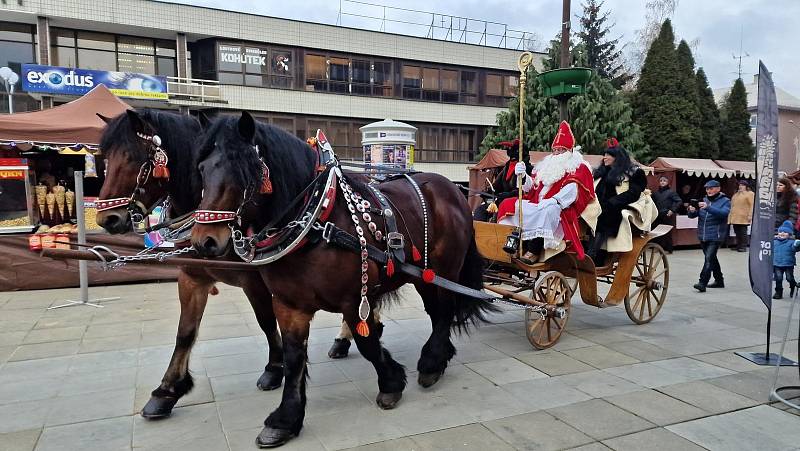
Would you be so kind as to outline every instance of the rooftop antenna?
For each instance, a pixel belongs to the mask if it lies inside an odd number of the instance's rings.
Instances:
[[[743,51],[743,24],[740,30],[740,42],[739,55],[732,55],[734,60],[738,60],[738,71],[737,69],[738,78],[741,79],[742,75],[742,62],[743,58],[751,56],[748,53]]]

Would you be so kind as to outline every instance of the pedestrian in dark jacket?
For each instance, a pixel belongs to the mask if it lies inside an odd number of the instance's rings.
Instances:
[[[681,206],[682,200],[678,194],[670,188],[669,177],[662,175],[659,179],[659,189],[651,195],[658,209],[658,216],[654,226],[664,224],[674,226],[676,214]],[[672,231],[657,239],[657,242],[669,253],[673,252]]]
[[[784,221],[788,220],[796,225],[798,214],[797,195],[793,188],[791,181],[787,178],[780,178],[777,183],[776,188],[777,193],[776,202],[775,227],[777,229]]]
[[[687,208],[689,218],[698,218],[697,234],[704,254],[704,264],[700,274],[699,282],[693,286],[700,292],[705,292],[707,288],[724,288],[724,279],[717,256],[717,251],[727,238],[728,230],[727,220],[731,206],[729,198],[722,193],[720,183],[715,180],[710,180],[705,184],[706,196],[697,206],[691,205]],[[714,277],[714,283],[709,284],[712,273]]]
[[[795,253],[800,250],[800,240],[794,240],[794,224],[787,220],[779,227],[775,238],[773,242],[773,263],[775,286],[775,292],[772,299],[782,299],[783,295],[783,279],[785,275],[790,291],[790,297],[794,296],[794,291],[797,284],[794,277],[794,268],[796,265],[796,258]]]

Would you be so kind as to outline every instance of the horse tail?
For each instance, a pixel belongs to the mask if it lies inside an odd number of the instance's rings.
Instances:
[[[467,332],[470,325],[474,326],[483,322],[488,322],[485,315],[488,313],[499,311],[498,307],[487,300],[472,297],[467,295],[457,294],[454,301],[455,303],[454,307],[455,317],[453,327],[460,332]],[[483,273],[485,262],[483,258],[478,251],[474,236],[471,236],[469,246],[461,269],[459,275],[459,284],[480,291],[483,289]]]

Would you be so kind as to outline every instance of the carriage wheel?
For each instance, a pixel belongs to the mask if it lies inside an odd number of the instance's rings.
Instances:
[[[669,283],[669,266],[666,254],[660,245],[653,243],[649,243],[640,251],[631,280],[631,286],[625,300],[625,309],[630,319],[637,324],[644,324],[650,322],[660,310],[666,299]]]
[[[549,315],[543,319],[538,313],[526,309],[526,334],[530,343],[537,349],[545,349],[551,347],[558,341],[568,322],[570,311],[570,300],[572,296],[572,291],[564,276],[560,272],[551,271],[542,275],[537,281],[532,291],[532,298],[537,301],[564,308],[565,314],[562,318]]]

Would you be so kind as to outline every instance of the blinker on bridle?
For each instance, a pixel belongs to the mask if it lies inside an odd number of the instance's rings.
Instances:
[[[252,185],[244,190],[243,199],[236,211],[222,210],[196,210],[193,216],[195,222],[199,224],[228,223],[236,222],[241,223],[240,215],[243,208],[254,192]],[[271,194],[273,189],[270,178],[270,173],[269,168],[261,157],[259,152],[259,148],[257,144],[251,146],[261,164],[262,174],[262,179],[258,190],[260,194]]]
[[[162,142],[160,137],[156,134],[148,135],[140,132],[136,132],[137,137],[148,143],[148,158],[144,161],[140,167],[137,175],[136,184],[130,196],[126,198],[121,198],[103,199],[96,201],[96,210],[100,212],[125,206],[131,216],[132,223],[141,223],[146,215],[150,213],[163,199],[160,199],[149,208],[136,199],[136,196],[147,182],[152,174],[153,179],[160,179],[169,180],[168,157],[166,153],[161,147]]]

